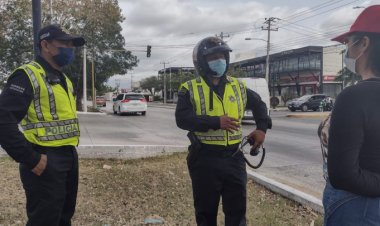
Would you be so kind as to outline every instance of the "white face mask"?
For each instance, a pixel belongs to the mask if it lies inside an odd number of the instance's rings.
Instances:
[[[351,47],[355,45],[355,44],[360,40],[356,41],[350,46],[346,45],[346,49],[344,54],[344,58],[343,60],[345,65],[348,70],[356,74],[357,74],[356,69],[356,61],[361,57],[363,53],[359,54],[360,55],[356,58],[352,58],[348,57],[348,51],[349,47]]]

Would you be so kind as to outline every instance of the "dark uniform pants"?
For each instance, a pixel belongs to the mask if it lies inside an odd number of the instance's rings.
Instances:
[[[66,147],[52,149],[48,148],[39,152],[47,154],[47,167],[40,177],[36,175],[26,166],[20,163],[20,175],[25,191],[27,201],[26,206],[28,219],[27,226],[71,226],[71,219],[75,210],[78,185],[78,157],[75,148],[66,146]]]
[[[202,226],[217,226],[217,216],[220,197],[222,198],[223,210],[225,217],[225,226],[246,226],[246,188],[247,180],[246,165],[243,156],[240,152],[233,156],[234,150],[213,150],[202,148],[197,157],[188,157],[188,166],[192,183],[195,211],[197,225]]]

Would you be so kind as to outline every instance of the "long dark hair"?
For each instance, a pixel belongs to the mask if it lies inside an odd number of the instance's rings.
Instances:
[[[369,33],[359,32],[352,35],[353,39],[354,42],[360,40],[364,37],[366,36],[369,38],[370,42],[368,58],[367,67],[368,67],[374,72],[376,77],[380,77],[380,34],[376,33]]]

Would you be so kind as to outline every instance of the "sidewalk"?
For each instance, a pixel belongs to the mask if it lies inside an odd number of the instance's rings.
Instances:
[[[287,107],[277,107],[275,108],[271,108],[270,111],[273,112],[288,112],[288,115],[287,113],[286,117],[295,118],[319,118],[323,119],[323,118],[327,117],[330,112],[293,112],[289,111]],[[161,102],[149,102],[148,105],[148,107],[155,107],[162,108],[175,109],[176,105],[175,103],[169,103],[165,104]]]
[[[166,108],[175,109],[176,107],[176,103],[168,103],[164,104],[163,102],[148,102],[148,107],[153,107]]]

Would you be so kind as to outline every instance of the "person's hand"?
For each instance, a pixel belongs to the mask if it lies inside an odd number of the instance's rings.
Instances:
[[[253,140],[256,142],[252,145],[252,149],[254,149],[261,146],[264,142],[266,133],[260,130],[255,130],[249,134],[248,137],[249,140]]]
[[[41,154],[41,157],[39,162],[32,170],[33,173],[39,176],[43,173],[46,168],[47,162],[47,155],[43,154]]]
[[[228,116],[226,115],[222,115],[224,116],[220,116],[220,127],[221,129],[226,130],[232,133],[235,131],[238,131],[240,126],[239,124],[239,120]]]

